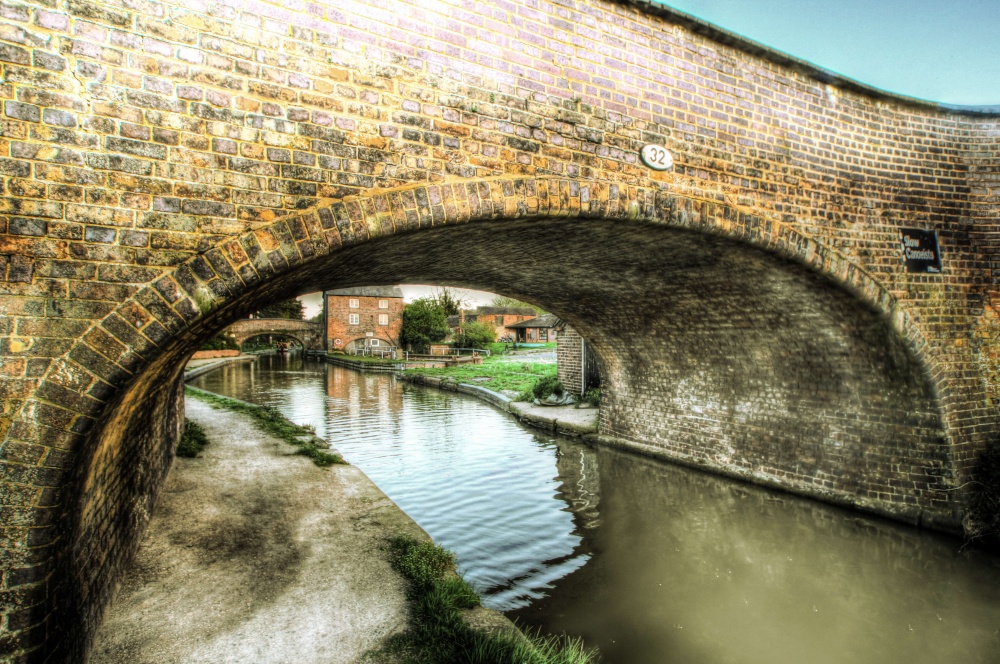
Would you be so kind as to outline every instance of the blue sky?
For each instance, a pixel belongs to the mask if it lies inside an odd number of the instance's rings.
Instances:
[[[966,105],[1000,105],[1000,0],[660,0],[666,5],[853,79],[889,91],[938,102]]]

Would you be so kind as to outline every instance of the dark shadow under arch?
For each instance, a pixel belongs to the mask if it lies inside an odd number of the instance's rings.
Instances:
[[[656,448],[671,456],[903,518],[953,528],[957,520],[955,473],[938,382],[947,379],[917,327],[878,283],[839,254],[790,229],[723,206],[674,197],[662,191],[553,179],[507,179],[467,184],[414,187],[324,206],[226,241],[140,291],[75,346],[64,365],[98,378],[99,395],[92,390],[65,405],[81,416],[63,423],[42,418],[42,424],[70,429],[81,441],[66,499],[67,515],[56,527],[59,586],[51,594],[87,637],[97,620],[120,569],[134,549],[172,454],[178,419],[178,381],[183,363],[203,340],[262,305],[314,290],[409,282],[464,286],[495,291],[544,306],[581,332],[601,358],[606,380],[600,431],[610,437]],[[39,390],[40,398],[63,386],[53,370]],[[111,340],[129,343],[121,352]]]

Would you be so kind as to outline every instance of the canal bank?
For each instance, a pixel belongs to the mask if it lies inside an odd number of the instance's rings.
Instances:
[[[525,402],[514,401],[509,397],[480,386],[458,382],[441,377],[402,372],[397,374],[397,378],[406,382],[464,394],[472,396],[514,416],[520,422],[531,427],[567,436],[579,437],[597,433],[598,408],[579,408],[574,405],[556,406],[540,406]]]
[[[354,466],[316,467],[279,439],[260,433],[249,417],[212,407],[190,397],[187,401],[188,418],[204,427],[211,443],[197,459],[176,459],[153,514],[141,547],[96,638],[91,663],[242,662],[352,662],[392,633],[406,628],[407,618],[404,582],[391,567],[384,549],[385,539],[400,532],[426,539],[426,534]]]
[[[326,664],[355,662],[410,626],[405,579],[392,566],[386,542],[401,536],[428,543],[431,538],[358,468],[344,464],[319,469],[281,439],[264,433],[249,415],[218,408],[192,397],[186,399],[187,418],[204,428],[210,443],[196,459],[177,458],[162,491],[139,550],[94,641],[90,663],[291,662]],[[465,622],[477,629],[511,628],[511,623],[498,613],[481,607],[464,612]],[[201,375],[247,358],[228,358],[196,365],[186,376]]]

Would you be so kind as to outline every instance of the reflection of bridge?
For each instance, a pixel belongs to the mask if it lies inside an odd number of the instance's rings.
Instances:
[[[305,350],[323,350],[323,327],[322,323],[288,319],[243,319],[232,324],[225,329],[222,334],[231,338],[242,347],[245,342],[254,337],[265,335],[283,336],[292,338],[299,342]]]

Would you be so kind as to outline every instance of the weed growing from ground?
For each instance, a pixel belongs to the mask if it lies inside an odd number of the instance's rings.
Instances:
[[[193,458],[197,456],[209,442],[206,434],[204,428],[195,422],[185,419],[185,425],[183,433],[177,447],[176,455],[180,457]]]
[[[186,395],[205,401],[214,407],[224,408],[249,415],[255,419],[267,432],[299,448],[295,453],[311,458],[316,466],[325,467],[336,464],[347,464],[340,455],[331,453],[322,447],[315,435],[315,429],[310,426],[297,425],[286,418],[276,408],[260,406],[222,396],[187,386],[185,390]]]
[[[972,473],[970,499],[968,514],[973,526],[972,531],[978,539],[1000,539],[1000,444],[993,444],[980,455]]]
[[[580,402],[589,404],[596,407],[600,405],[601,401],[601,389],[599,388],[592,388],[587,390],[581,398]]]
[[[535,399],[543,400],[553,394],[559,396],[564,393],[564,388],[561,382],[555,375],[550,375],[538,380],[535,384],[532,390],[533,395]]]
[[[390,557],[394,568],[406,578],[409,584],[407,596],[411,612],[411,627],[407,632],[391,637],[383,647],[368,654],[367,660],[376,662],[391,661],[406,664],[596,664],[597,652],[585,649],[579,641],[552,637],[528,636],[514,629],[497,632],[472,629],[463,618],[460,610],[479,606],[480,599],[471,586],[454,572],[455,564],[453,555],[439,546],[407,536],[397,536],[389,541]]]

